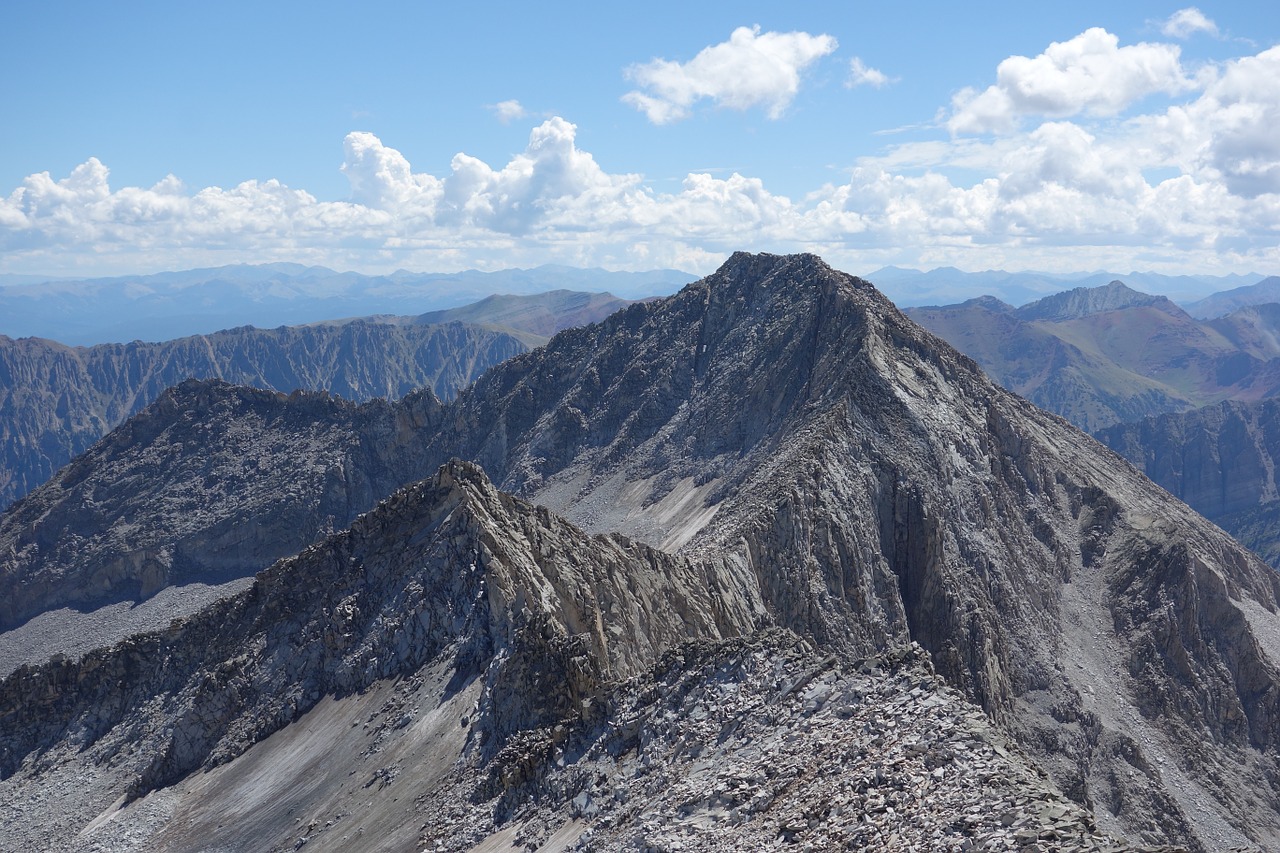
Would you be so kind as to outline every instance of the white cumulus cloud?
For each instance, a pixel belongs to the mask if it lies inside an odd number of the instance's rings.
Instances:
[[[343,171],[350,183],[350,200],[325,201],[271,179],[192,191],[173,175],[150,187],[111,187],[107,166],[92,158],[60,179],[43,172],[30,176],[0,202],[0,272],[59,273],[78,263],[125,272],[251,261],[290,260],[366,270],[489,268],[553,262],[636,269],[670,265],[705,273],[735,249],[818,252],[846,270],[868,272],[881,264],[1063,270],[1102,268],[1169,271],[1280,271],[1280,92],[1280,46],[1215,65],[1183,100],[1122,119],[1100,119],[1088,99],[1066,99],[1073,114],[1032,121],[1029,109],[1003,134],[913,140],[852,164],[848,177],[792,197],[773,191],[760,177],[738,171],[725,175],[695,172],[672,185],[651,182],[640,174],[608,172],[579,143],[577,126],[556,116],[534,127],[523,150],[497,164],[460,152],[439,175],[415,171],[406,156],[369,132],[350,132],[343,141]]]
[[[552,220],[577,225],[574,214],[602,226],[629,207],[629,194],[640,180],[638,175],[607,175],[590,154],[575,147],[576,126],[556,116],[533,130],[527,148],[498,171],[470,155],[457,154],[451,163],[453,173],[444,180],[444,202],[439,218],[440,222],[477,227],[508,234],[526,234]]]
[[[778,119],[799,91],[802,71],[837,48],[837,40],[829,35],[813,35],[802,32],[761,32],[759,26],[736,28],[728,41],[705,48],[686,63],[662,59],[630,66],[623,73],[640,87],[623,96],[623,101],[642,111],[655,124],[666,124],[688,117],[694,104],[705,99],[719,106],[742,110],[763,106],[769,118]]]
[[[1121,47],[1116,36],[1100,28],[1092,28],[1067,41],[1053,43],[1037,57],[1012,56],[999,63],[996,83],[981,92],[967,88],[955,96],[948,126],[953,133],[1010,132],[1024,115],[1063,118],[1081,114],[1112,117],[1146,96],[1159,92],[1173,94],[1190,90],[1195,85],[1181,66],[1179,49],[1176,45],[1143,43]]]
[[[1205,32],[1214,36],[1218,35],[1218,28],[1215,22],[1208,18],[1197,7],[1188,7],[1177,11],[1161,25],[1161,32],[1167,36],[1180,39],[1186,39],[1196,32]]]
[[[1165,156],[1169,165],[1174,165],[1201,179],[1221,182],[1234,194],[1249,197],[1280,192],[1280,136],[1275,131],[1280,125],[1280,45],[1250,57],[1244,57],[1224,64],[1199,98],[1185,105],[1176,105],[1163,114],[1140,119],[1134,124]]]
[[[366,132],[351,132],[344,139],[345,158],[341,169],[351,184],[353,201],[377,209],[430,213],[438,202],[442,193],[441,182],[430,175],[414,175],[408,161],[397,149],[384,146],[374,134]]]
[[[890,78],[880,70],[866,66],[859,57],[853,57],[850,62],[849,74],[845,85],[850,88],[862,85],[868,85],[874,88],[882,88],[891,82]]]
[[[528,113],[518,100],[511,99],[502,101],[489,106],[501,123],[506,124],[526,117]]]

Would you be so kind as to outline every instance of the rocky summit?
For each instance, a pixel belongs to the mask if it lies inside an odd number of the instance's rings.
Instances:
[[[20,666],[0,683],[0,821],[22,842],[62,849],[742,849],[794,844],[811,849],[1254,849],[1280,846],[1280,622],[1277,577],[1266,565],[1091,438],[988,381],[974,363],[911,322],[871,286],[812,257],[735,254],[720,270],[665,300],[638,304],[496,367],[447,405],[423,396],[371,407],[309,405],[276,420],[249,413],[260,470],[312,465],[323,483],[357,480],[340,513],[292,513],[289,535],[315,543],[157,630]],[[205,442],[168,440],[164,465],[141,449],[244,392],[205,383],[187,387],[203,407],[153,408],[105,440],[116,466],[92,453],[0,518],[5,598],[45,577],[79,577],[80,556],[55,544],[71,533],[111,544],[76,512],[78,483],[103,488],[95,518],[149,512],[152,550],[232,525],[275,539],[274,514],[309,502],[311,489],[278,490],[279,503],[214,497],[179,531],[162,510],[193,460],[228,442],[241,418],[225,415]],[[52,616],[77,594],[74,580],[43,600],[44,612],[11,616],[8,637]],[[360,453],[316,454],[287,435],[325,435]],[[147,497],[110,496],[108,482],[152,481]]]

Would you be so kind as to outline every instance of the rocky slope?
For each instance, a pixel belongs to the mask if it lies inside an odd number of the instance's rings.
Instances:
[[[11,629],[49,609],[92,610],[118,600],[141,601],[171,585],[208,584],[244,578],[347,524],[401,483],[401,470],[389,467],[384,458],[409,431],[430,427],[441,406],[429,391],[416,393],[395,408],[381,399],[361,406],[323,394],[299,392],[289,395],[208,381],[189,380],[174,388],[62,470],[50,482],[0,515],[0,629]],[[21,644],[29,656],[43,653],[43,646],[26,637]],[[17,638],[0,644],[0,660],[13,651]]]
[[[0,335],[0,510],[50,478],[54,472],[169,387],[189,378],[218,378],[237,384],[288,392],[298,389],[323,390],[356,401],[380,397],[395,399],[424,386],[448,400],[489,367],[527,348],[525,343],[510,333],[459,323],[400,326],[353,321],[340,326],[282,327],[275,329],[242,328],[159,343],[105,344],[82,349],[38,338],[11,339]]]
[[[6,844],[35,848],[47,837],[71,838],[101,812],[232,760],[261,739],[300,718],[328,697],[344,700],[389,679],[411,678],[434,668],[437,701],[454,706],[446,749],[462,748],[487,762],[517,733],[601,714],[593,705],[604,682],[636,674],[656,661],[657,652],[693,638],[714,640],[752,628],[759,605],[737,593],[718,567],[674,557],[620,537],[589,537],[546,511],[497,492],[475,466],[455,461],[433,478],[399,492],[344,532],[273,566],[242,593],[209,606],[192,618],[80,658],[21,668],[0,684],[0,771]],[[87,773],[95,777],[91,790],[67,782]],[[391,726],[402,729],[414,721],[412,711]]]
[[[1097,832],[1092,817],[1046,782],[981,712],[939,681],[917,646],[873,661],[841,661],[782,631],[726,640],[753,627],[759,606],[723,584],[726,565],[675,558],[620,537],[590,537],[546,511],[501,495],[475,467],[455,461],[426,482],[402,491],[342,533],[263,573],[248,590],[182,622],[82,658],[23,669],[0,685],[0,813],[9,846],[74,850],[324,849],[739,849],[787,842],[896,851],[910,844],[953,850],[1041,842],[1063,850],[1126,849]]]
[[[1280,456],[1280,401],[1268,400],[1256,403],[1229,402],[1192,411],[1116,426],[1098,433],[1098,438],[1140,467],[1154,481],[1223,528],[1275,566],[1280,566],[1280,494],[1276,479],[1277,460]]]
[[[597,325],[561,333],[547,347],[501,364],[448,405],[405,419],[402,404],[388,407],[398,423],[379,468],[411,480],[431,461],[456,455],[477,461],[502,488],[532,498],[591,530],[623,532],[698,565],[719,636],[765,626],[778,626],[846,664],[918,642],[948,685],[979,705],[1045,769],[1061,792],[1091,810],[1102,828],[1150,843],[1176,841],[1198,850],[1280,842],[1280,797],[1276,776],[1280,580],[1259,560],[1085,435],[991,383],[974,364],[908,320],[868,284],[831,269],[814,256],[736,255],[717,273],[660,302],[634,305]],[[667,638],[644,645],[621,616],[598,611],[597,629],[586,619],[567,629],[593,650],[617,627],[639,662],[708,627],[672,628]],[[10,767],[27,769],[20,791],[44,791],[38,756],[16,747]],[[81,693],[54,679],[49,701],[74,704]],[[540,601],[556,613],[575,612],[542,584]],[[50,722],[49,743],[64,745],[77,728]],[[305,659],[320,641],[303,631],[295,640]],[[670,609],[684,621],[682,598],[672,592]],[[415,541],[392,535],[388,554]],[[10,677],[4,688],[32,677],[29,670]]]

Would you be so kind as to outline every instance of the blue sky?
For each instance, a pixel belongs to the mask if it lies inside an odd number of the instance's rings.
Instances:
[[[1187,6],[1151,3],[1012,4],[756,3],[540,4],[128,3],[4,3],[6,84],[0,91],[0,272],[90,276],[282,259],[362,271],[488,269],[553,262],[623,269],[674,267],[706,273],[734,249],[818,252],[840,267],[862,274],[881,266],[1188,272],[1280,272],[1280,14],[1257,1]]]

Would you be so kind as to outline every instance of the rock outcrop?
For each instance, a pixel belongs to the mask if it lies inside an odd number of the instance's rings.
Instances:
[[[1254,403],[1228,402],[1188,412],[1119,425],[1099,432],[1097,437],[1138,466],[1154,481],[1224,529],[1275,566],[1280,566],[1280,493],[1276,479],[1277,461],[1280,457],[1280,401],[1268,400]]]
[[[814,256],[736,255],[717,272],[664,301],[633,305],[597,325],[561,333],[543,348],[503,363],[430,417],[403,418],[403,404],[386,407],[398,424],[377,465],[411,482],[430,461],[457,456],[478,462],[502,489],[544,504],[582,527],[649,543],[644,558],[674,585],[656,600],[626,582],[636,568],[596,578],[624,613],[575,603],[593,598],[526,572],[517,584],[533,611],[551,614],[531,648],[502,658],[529,675],[496,708],[554,687],[580,698],[612,673],[633,673],[681,640],[731,636],[770,626],[799,637],[843,666],[919,644],[944,682],[978,705],[1048,773],[1057,789],[1093,814],[1099,828],[1150,844],[1176,842],[1197,850],[1280,842],[1280,801],[1274,760],[1280,741],[1278,578],[1263,563],[1091,438],[988,381],[974,363],[911,322],[869,284],[829,268]],[[11,706],[18,719],[47,718],[44,747],[14,746],[7,766],[28,774],[19,791],[45,791],[39,755],[67,755],[75,735],[83,688],[44,672],[81,672],[85,659],[17,673],[0,686],[50,704],[37,715],[23,699]],[[286,660],[324,655],[320,625],[293,634],[289,653],[272,658],[284,678],[303,679]],[[445,574],[445,587],[467,599],[468,551],[461,549]],[[553,551],[555,568],[606,559],[577,544]],[[306,680],[305,705],[355,687]],[[562,640],[596,663],[568,672],[564,660]],[[355,524],[357,529],[425,487],[412,486]],[[419,541],[406,532],[378,547],[390,558]],[[495,719],[476,729],[514,737],[518,727]],[[199,758],[154,775],[155,786],[176,779]],[[550,704],[591,724],[582,704]],[[142,749],[137,761],[164,761],[165,749]],[[388,614],[380,626],[412,624]]]

